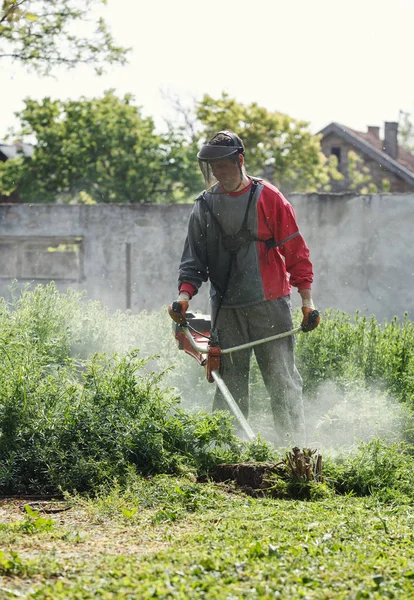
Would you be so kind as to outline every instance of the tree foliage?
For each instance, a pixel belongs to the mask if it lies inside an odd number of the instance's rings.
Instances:
[[[363,159],[356,153],[351,150],[348,154],[348,169],[349,189],[364,194],[377,192],[377,186],[372,181],[370,169],[366,166],[364,166]]]
[[[106,0],[3,0],[0,11],[0,58],[9,58],[42,75],[49,75],[55,67],[62,65],[68,68],[72,68],[82,63],[94,65],[98,74],[102,73],[105,63],[125,63],[127,50],[116,44],[104,20],[100,18],[92,24],[88,22],[93,4],[102,3],[106,4]],[[85,36],[79,35],[75,29],[81,25],[87,32]]]
[[[307,122],[296,120],[282,113],[270,111],[256,103],[245,105],[223,93],[221,98],[215,99],[206,94],[196,105],[195,114],[201,125],[201,136],[207,139],[219,130],[230,129],[239,134],[243,141],[246,149],[246,165],[249,173],[267,178],[285,192],[298,191],[310,192],[329,188],[330,178],[342,179],[333,162],[325,157],[321,150],[319,137],[312,134]]]
[[[17,190],[23,200],[33,202],[51,202],[57,200],[71,202],[173,202],[190,200],[204,188],[196,157],[198,146],[220,129],[234,129],[242,138],[246,148],[246,163],[249,174],[261,176],[275,184],[284,192],[329,190],[331,179],[339,179],[343,177],[336,169],[335,156],[328,159],[322,154],[319,137],[311,134],[308,124],[276,112],[272,112],[254,103],[245,106],[224,94],[218,100],[206,95],[187,112],[180,104],[177,119],[168,123],[168,130],[162,134],[156,133],[152,118],[143,118],[131,95],[119,98],[110,90],[102,98],[62,101],[45,98],[41,101],[26,99],[24,109],[18,114],[21,128],[13,133],[14,138],[23,141],[35,139],[35,148],[33,157],[20,156],[0,165],[0,194],[9,195]]]
[[[348,151],[348,159],[347,180],[349,189],[360,194],[373,194],[379,192],[386,192],[390,191],[390,180],[384,177],[381,182],[381,186],[378,190],[378,186],[373,182],[371,170],[364,164],[364,160],[354,151]]]
[[[183,196],[185,188],[194,177],[187,148],[182,139],[171,132],[164,136],[157,135],[152,118],[143,118],[131,95],[118,98],[113,91],[108,91],[102,98],[92,99],[82,98],[76,101],[55,101],[45,97],[41,102],[26,98],[24,110],[19,115],[22,126],[17,137],[35,136],[34,157],[19,156],[0,165],[0,192],[6,195],[18,189],[21,197],[27,202],[53,202],[58,198],[62,201],[129,202],[150,202],[163,199],[171,199],[174,193]]]
[[[413,116],[408,112],[400,111],[399,134],[399,142],[402,147],[411,152],[414,152],[414,127]]]

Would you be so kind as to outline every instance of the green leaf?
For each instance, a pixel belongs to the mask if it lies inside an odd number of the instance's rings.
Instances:
[[[25,18],[26,19],[33,22],[33,21],[37,21],[39,18],[39,16],[33,13],[27,12],[23,14]]]

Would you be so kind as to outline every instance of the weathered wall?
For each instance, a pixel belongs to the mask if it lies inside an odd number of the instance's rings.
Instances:
[[[10,279],[18,278],[20,282],[35,281],[45,283],[53,279],[62,291],[68,287],[87,290],[90,297],[98,299],[113,309],[131,308],[135,313],[143,309],[159,308],[175,298],[177,270],[191,205],[104,205],[82,206],[42,205],[1,205],[0,210],[0,294],[7,296]],[[319,308],[333,307],[351,312],[359,309],[365,314],[374,314],[380,319],[402,316],[408,310],[413,317],[414,263],[413,227],[414,221],[414,194],[400,195],[379,194],[370,196],[336,195],[307,195],[297,194],[290,197],[297,214],[299,224],[311,250],[315,273],[314,296]],[[191,305],[197,310],[208,310],[207,289]],[[295,291],[292,298],[297,306],[298,295]]]
[[[407,311],[413,319],[414,273],[414,248],[413,237],[414,215],[414,194],[395,195],[379,194],[368,196],[354,196],[350,194],[334,196],[314,195],[291,196],[291,200],[296,210],[300,226],[310,248],[315,269],[314,297],[321,308],[334,307],[351,312],[359,309],[365,314],[374,314],[380,319],[389,319],[396,315],[402,317]]]

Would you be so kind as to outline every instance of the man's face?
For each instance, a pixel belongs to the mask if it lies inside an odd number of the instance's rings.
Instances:
[[[210,167],[214,176],[217,180],[223,187],[225,189],[231,190],[238,186],[240,182],[240,169],[238,163],[230,159],[222,159],[224,160],[210,161]]]

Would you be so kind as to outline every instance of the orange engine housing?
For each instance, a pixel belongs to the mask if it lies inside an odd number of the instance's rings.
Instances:
[[[210,317],[205,315],[195,315],[187,311],[186,316],[187,321],[196,331],[189,330],[197,346],[206,350],[206,353],[199,352],[192,347],[181,325],[173,322],[173,332],[178,345],[178,348],[196,359],[198,363],[206,368],[206,376],[209,383],[214,381],[210,372],[214,370],[219,371],[220,367],[220,360],[221,350],[219,346],[210,346],[209,342],[211,323]]]

